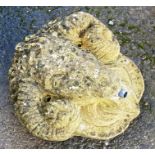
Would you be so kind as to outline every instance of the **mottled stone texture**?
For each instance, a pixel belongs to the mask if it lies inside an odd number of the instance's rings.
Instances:
[[[155,49],[155,42],[154,38],[155,34],[155,25],[154,21],[155,13],[155,7],[0,7],[0,34],[1,38],[0,51],[0,148],[155,148],[155,120],[155,95],[154,91],[155,87]],[[9,98],[7,71],[10,66],[15,46],[18,42],[22,41],[25,35],[32,34],[36,32],[43,24],[58,17],[61,18],[73,12],[82,10],[88,12],[94,15],[104,23],[107,24],[117,37],[121,45],[121,49],[122,53],[130,57],[138,66],[141,70],[144,77],[146,86],[144,95],[141,101],[141,115],[135,120],[124,134],[108,142],[98,140],[94,140],[78,137],[73,138],[63,142],[50,142],[41,140],[29,134],[20,124],[14,114],[13,106]]]
[[[80,11],[67,16],[62,20],[51,21],[47,24],[35,34],[26,36],[23,42],[18,43],[15,48],[15,54],[8,74],[9,78],[10,96],[13,100],[16,114],[21,122],[33,135],[45,140],[54,141],[64,141],[74,136],[80,136],[94,139],[107,140],[114,138],[125,131],[133,120],[139,115],[140,111],[139,102],[144,91],[144,81],[139,69],[130,59],[121,54],[119,44],[116,38],[110,30],[105,25],[90,14]]]

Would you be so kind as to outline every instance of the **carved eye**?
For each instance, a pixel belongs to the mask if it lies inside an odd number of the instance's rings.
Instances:
[[[121,89],[118,94],[119,98],[120,97],[126,98],[128,93],[125,89]]]

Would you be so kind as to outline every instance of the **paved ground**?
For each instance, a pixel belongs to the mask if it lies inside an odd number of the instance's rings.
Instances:
[[[0,148],[155,148],[155,7],[0,7]],[[7,73],[13,56],[15,44],[22,40],[24,36],[35,32],[44,24],[49,21],[58,17],[62,18],[66,15],[79,10],[82,10],[90,13],[94,15],[110,27],[109,28],[116,34],[121,45],[122,54],[123,53],[128,56],[138,65],[141,70],[145,80],[145,86],[146,86],[144,95],[141,101],[141,115],[133,122],[125,133],[110,141],[105,141],[93,140],[79,137],[75,137],[64,142],[52,142],[44,141],[30,135],[18,121],[14,114],[13,104],[9,100],[8,82]]]

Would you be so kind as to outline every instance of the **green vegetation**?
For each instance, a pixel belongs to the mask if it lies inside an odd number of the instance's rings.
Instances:
[[[89,13],[90,8],[86,6],[87,7],[84,7],[86,11],[88,11]]]
[[[144,49],[144,43],[142,42],[140,43],[137,44],[137,45],[139,49]]]
[[[130,34],[126,32],[114,32],[114,33],[117,37],[121,45],[123,45],[131,42],[131,40],[128,35]]]
[[[124,27],[125,27],[127,23],[123,22],[119,24],[119,26]]]
[[[119,44],[123,45],[132,41],[131,40],[130,38],[126,36],[122,36],[121,39],[121,43]]]
[[[100,16],[100,11],[101,13],[100,9],[98,9],[94,10],[95,13],[97,18],[101,17]]]
[[[149,60],[151,64],[151,66],[155,65],[155,56],[153,56],[147,53],[143,54],[142,56],[144,60],[145,61]]]
[[[126,19],[121,23],[120,22],[119,26],[124,27],[128,24],[128,20]]]
[[[131,24],[129,24],[128,27],[129,30],[134,30],[138,32],[140,31],[140,30],[139,26]]]

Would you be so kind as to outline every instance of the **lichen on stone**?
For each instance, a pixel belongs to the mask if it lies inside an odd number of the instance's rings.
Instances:
[[[17,44],[15,53],[12,65],[9,71],[10,90],[11,96],[14,102],[15,110],[17,116],[21,122],[28,130],[32,134],[43,139],[53,141],[61,141],[66,140],[74,136],[80,136],[103,140],[110,139],[124,132],[127,128],[132,120],[136,118],[140,113],[139,102],[142,96],[144,89],[144,81],[139,69],[130,59],[120,53],[120,47],[116,38],[110,30],[102,23],[90,14],[81,12],[71,14],[62,20],[51,21],[36,33],[25,37],[24,41]]]

